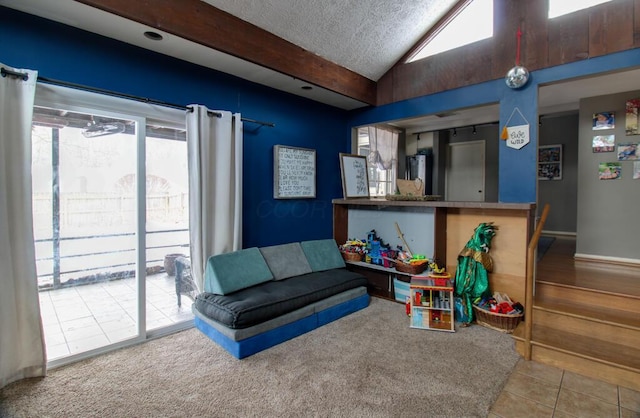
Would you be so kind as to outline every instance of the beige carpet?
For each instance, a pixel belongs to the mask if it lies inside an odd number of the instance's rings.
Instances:
[[[373,297],[369,307],[311,332],[243,360],[235,359],[195,329],[190,330],[50,371],[48,377],[17,382],[0,390],[0,417],[299,417],[303,416],[326,417],[460,417],[464,416],[485,417],[518,359],[511,336],[475,325],[452,333],[410,329],[403,305]]]

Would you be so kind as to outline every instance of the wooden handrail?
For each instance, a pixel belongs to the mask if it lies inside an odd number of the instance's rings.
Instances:
[[[527,248],[526,276],[525,289],[525,326],[524,349],[524,356],[525,360],[531,360],[531,342],[533,322],[533,314],[532,316],[533,306],[534,276],[535,254],[539,239],[550,208],[548,202],[543,209],[541,217]]]

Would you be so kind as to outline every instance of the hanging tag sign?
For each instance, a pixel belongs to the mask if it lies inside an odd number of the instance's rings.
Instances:
[[[506,145],[511,148],[518,149],[522,148],[529,143],[529,125],[527,124],[525,125],[514,126],[512,127],[507,127],[508,134],[508,138],[506,141]]]

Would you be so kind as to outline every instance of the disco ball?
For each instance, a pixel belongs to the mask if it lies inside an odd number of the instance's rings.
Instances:
[[[514,89],[520,88],[526,84],[529,78],[529,72],[525,67],[521,66],[516,66],[509,70],[505,77],[505,82],[508,87]]]

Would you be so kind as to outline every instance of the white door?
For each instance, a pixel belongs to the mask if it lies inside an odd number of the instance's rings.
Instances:
[[[455,143],[449,145],[445,180],[446,184],[446,190],[445,199],[448,201],[485,201],[484,190],[485,174],[484,170],[485,162],[485,141],[471,141],[473,142]]]

